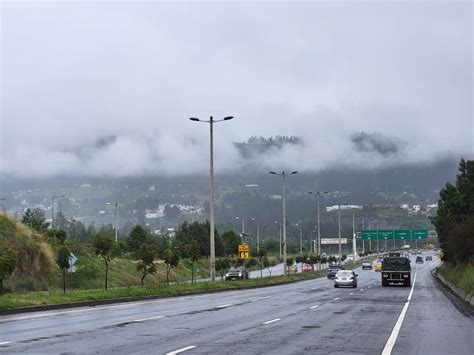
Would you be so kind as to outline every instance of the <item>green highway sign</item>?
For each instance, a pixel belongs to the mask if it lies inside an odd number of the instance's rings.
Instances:
[[[428,229],[404,229],[402,230],[367,230],[361,231],[360,235],[362,240],[400,240],[423,239],[428,239]]]

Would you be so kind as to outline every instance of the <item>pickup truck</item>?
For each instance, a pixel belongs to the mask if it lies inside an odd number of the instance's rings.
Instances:
[[[398,256],[388,256],[383,258],[382,263],[381,272],[382,282],[382,286],[389,286],[390,283],[394,283],[403,284],[403,286],[410,287],[411,285],[411,270],[410,259],[404,255]]]

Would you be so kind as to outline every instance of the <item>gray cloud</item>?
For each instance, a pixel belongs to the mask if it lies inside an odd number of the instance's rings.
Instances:
[[[473,154],[472,99],[472,3],[467,2],[404,2],[225,3],[5,2],[1,3],[1,174],[16,176],[95,175],[188,174],[207,171],[209,126],[187,120],[191,115],[203,118],[234,115],[237,119],[215,125],[216,167],[220,172],[240,169],[248,162],[239,155],[233,143],[245,141],[251,136],[298,136],[306,143],[265,152],[253,160],[263,169],[295,168],[316,171],[337,166],[376,168],[403,163],[433,161],[446,154]],[[403,149],[380,146],[382,136],[404,143]],[[378,132],[378,136],[363,136],[353,140],[356,132]]]

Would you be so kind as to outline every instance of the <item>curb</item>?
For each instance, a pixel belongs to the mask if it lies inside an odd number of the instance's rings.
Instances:
[[[464,291],[445,279],[443,276],[438,273],[438,269],[436,269],[431,272],[434,278],[452,293],[455,297],[458,300],[465,305],[465,306],[469,311],[471,315],[474,315],[474,296],[470,294],[466,294]]]

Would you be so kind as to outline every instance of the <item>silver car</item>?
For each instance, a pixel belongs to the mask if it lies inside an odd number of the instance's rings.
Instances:
[[[358,276],[354,271],[348,270],[339,270],[336,274],[334,280],[334,287],[337,288],[340,286],[346,286],[357,287],[357,276]]]

